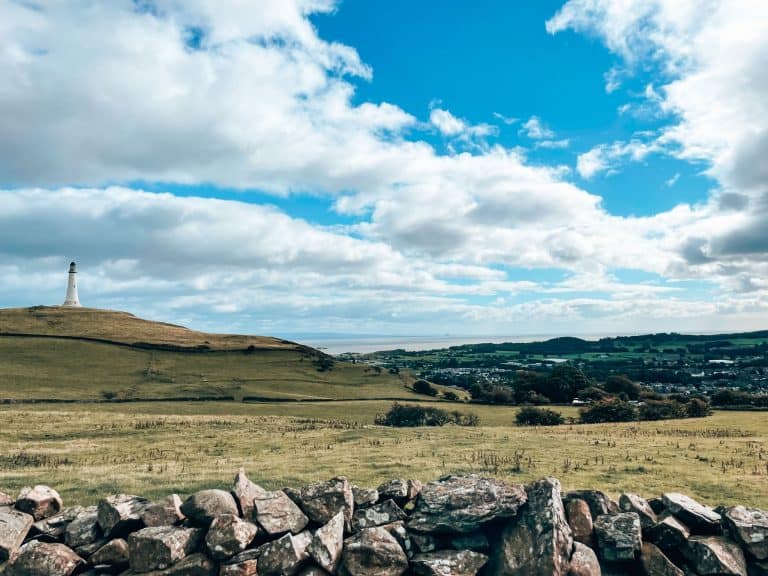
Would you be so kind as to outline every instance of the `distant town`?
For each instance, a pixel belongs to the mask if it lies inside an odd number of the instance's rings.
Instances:
[[[471,391],[478,387],[506,387],[514,390],[533,378],[550,374],[559,366],[568,366],[581,372],[588,381],[601,382],[619,375],[660,394],[702,395],[723,400],[731,392],[730,404],[735,393],[740,404],[762,403],[768,400],[768,331],[738,334],[702,335],[684,335],[671,333],[609,338],[593,341],[576,338],[555,338],[543,342],[466,345],[437,350],[411,352],[403,350],[384,351],[366,355],[346,354],[340,358],[372,364],[388,370],[410,369],[426,380]],[[590,398],[568,398],[569,403],[588,403]]]

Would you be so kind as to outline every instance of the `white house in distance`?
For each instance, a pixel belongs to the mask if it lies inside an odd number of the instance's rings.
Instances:
[[[82,306],[79,300],[77,286],[76,275],[77,277],[76,262],[71,262],[69,267],[67,291],[65,300],[63,304],[64,307],[80,307]]]

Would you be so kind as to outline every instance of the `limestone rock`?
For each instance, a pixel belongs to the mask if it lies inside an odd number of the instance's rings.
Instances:
[[[490,573],[511,576],[565,576],[568,572],[573,543],[572,532],[566,520],[561,494],[559,481],[553,478],[544,478],[526,486],[527,502],[518,512],[517,517],[506,525],[501,534],[498,545],[494,546],[490,566]]]
[[[98,506],[98,523],[106,537],[112,538],[125,536],[129,533],[143,527],[143,522],[141,518],[141,514],[150,502],[147,499],[132,495],[119,494],[109,496],[99,501]]]
[[[339,511],[343,512],[345,521],[345,528],[348,532],[351,528],[351,523],[354,507],[354,500],[350,484],[345,477],[336,477],[328,481],[309,485],[301,489],[301,507],[307,516],[314,522],[320,524],[327,524]]]
[[[568,576],[601,576],[602,572],[598,559],[594,551],[588,546],[575,540],[573,552],[571,556],[570,565]]]
[[[642,529],[646,529],[654,525],[658,522],[657,516],[646,500],[638,495],[631,493],[625,493],[620,496],[619,505],[622,511],[627,512],[633,512],[637,513],[640,519]]]
[[[127,566],[129,559],[129,550],[127,541],[121,538],[117,538],[108,542],[90,556],[89,563],[93,565]]]
[[[73,549],[78,555],[87,560],[91,557],[90,556],[98,550],[109,541],[103,538],[100,538],[92,542],[75,548]]]
[[[357,531],[366,528],[387,524],[405,519],[406,515],[402,509],[391,499],[386,501],[364,509],[355,510],[352,521],[352,530]]]
[[[65,545],[58,543],[46,543],[34,541],[24,544],[16,558],[6,570],[5,576],[69,576],[74,573],[76,569],[84,564],[83,559]]]
[[[410,558],[414,552],[411,540],[411,535],[406,528],[404,521],[400,521],[380,526],[380,528],[384,529],[392,536],[393,536],[400,546],[405,552],[407,557]]]
[[[62,499],[56,490],[44,485],[39,485],[32,487],[26,487],[22,489],[16,501],[15,506],[17,510],[24,512],[33,516],[35,521],[50,517],[58,513],[62,509],[63,505]]]
[[[405,479],[394,479],[380,485],[377,490],[378,493],[381,500],[392,499],[401,502],[408,499],[409,492],[408,481]]]
[[[367,507],[376,503],[379,499],[379,492],[375,489],[363,488],[353,485],[351,485],[355,510],[356,509]]]
[[[341,511],[325,525],[316,531],[307,549],[309,555],[313,558],[316,563],[328,572],[335,573],[341,556],[343,547],[344,525],[344,517]]]
[[[663,550],[679,549],[683,547],[690,536],[690,532],[686,526],[669,513],[660,515],[658,523],[644,531],[645,538]]]
[[[695,534],[718,534],[721,530],[721,516],[712,509],[697,502],[691,498],[679,493],[664,493],[663,498],[664,504],[669,511],[680,520]]]
[[[642,549],[640,561],[644,572],[647,576],[685,576],[684,572],[669,560],[659,548],[653,544],[645,541],[642,545]]]
[[[265,545],[262,545],[261,547],[248,549],[228,559],[222,561],[222,565],[228,565],[242,563],[251,560],[257,560],[263,550]]]
[[[215,517],[211,524],[205,539],[206,547],[211,557],[216,560],[220,560],[231,557],[245,550],[255,538],[258,532],[257,526],[241,519],[237,515],[226,514]]]
[[[487,563],[488,559],[486,555],[476,552],[465,550],[443,550],[436,552],[416,555],[412,560],[412,569],[415,575],[422,576],[474,576]]]
[[[259,576],[291,576],[297,573],[309,556],[303,539],[289,533],[276,540],[268,543],[260,547],[260,554],[258,558],[257,567]]]
[[[142,576],[217,576],[217,565],[202,553],[193,553],[166,569],[146,573]]]
[[[232,493],[238,504],[243,518],[249,519],[253,518],[254,505],[253,504],[254,499],[266,492],[263,488],[254,483],[247,477],[243,468],[241,468],[235,477],[233,485]]]
[[[420,481],[401,479],[394,479],[383,484],[378,487],[379,501],[393,500],[401,506],[408,501],[416,498],[423,487]]]
[[[171,494],[163,500],[147,504],[141,512],[140,517],[143,524],[146,527],[168,526],[177,524],[184,520],[185,516],[180,510],[182,502],[180,498],[177,494]]]
[[[415,510],[408,523],[409,530],[425,533],[467,533],[476,531],[481,525],[493,520],[514,516],[518,509],[526,500],[525,489],[520,485],[509,484],[499,480],[470,475],[466,476],[448,476],[438,481],[427,484],[420,493]]]
[[[86,510],[81,506],[75,506],[64,509],[59,513],[51,517],[35,522],[30,531],[30,535],[36,536],[43,541],[58,541],[63,542],[66,527],[76,518]]]
[[[15,503],[15,499],[13,498],[9,495],[3,492],[0,492],[0,507],[4,507],[8,506],[13,507]]]
[[[130,562],[131,569],[136,572],[147,572],[153,570],[163,570],[181,560],[195,551],[201,542],[203,534],[203,530],[192,528],[168,527],[147,527],[131,534],[128,539]]]
[[[65,530],[65,543],[71,548],[78,548],[92,544],[101,538],[101,531],[98,522],[98,515],[96,506],[90,506],[83,509],[67,526]]]
[[[569,524],[572,530],[574,540],[588,546],[592,546],[593,534],[593,520],[589,506],[587,502],[580,498],[573,498],[565,501],[565,509]]]
[[[34,521],[32,516],[23,512],[11,509],[4,511],[0,511],[0,563],[12,558],[21,546]]]
[[[741,549],[737,544],[719,536],[692,536],[683,551],[696,573],[702,576],[719,575],[728,575],[747,576],[747,570],[745,558]]]
[[[308,558],[309,556],[308,548],[313,538],[313,534],[310,530],[306,530],[302,532],[293,536],[294,543],[297,548],[305,558]]]
[[[221,565],[219,572],[219,576],[258,576],[257,559],[250,559],[234,564]]]
[[[633,561],[640,552],[642,543],[640,518],[635,512],[625,512],[616,514],[609,514],[598,516],[594,523],[595,534],[600,557],[604,560],[611,562]]]
[[[408,559],[403,549],[397,541],[388,531],[381,527],[375,527],[363,530],[344,541],[344,549],[339,570],[340,576],[400,576],[408,569]]]
[[[603,492],[596,490],[578,490],[576,491],[571,491],[565,494],[564,498],[566,502],[575,498],[582,499],[588,504],[593,521],[597,516],[605,514],[614,514],[621,511],[619,505]]]
[[[309,521],[307,517],[295,503],[282,491],[271,492],[263,491],[254,494],[253,505],[251,509],[252,517],[268,534],[275,535],[287,532],[298,534],[305,528]]]
[[[726,509],[723,514],[723,522],[731,536],[737,542],[754,558],[758,560],[768,560],[768,512],[754,508],[746,508],[742,506],[735,506]]]
[[[181,506],[181,511],[190,521],[193,525],[203,527],[208,527],[215,517],[220,515],[227,514],[239,515],[239,513],[237,505],[232,495],[228,492],[217,489],[207,489],[195,493],[186,499]]]

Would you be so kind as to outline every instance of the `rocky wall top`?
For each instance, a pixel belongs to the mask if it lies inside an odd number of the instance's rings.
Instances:
[[[474,475],[445,477],[423,485],[415,480],[395,479],[374,489],[352,486],[343,476],[295,489],[268,491],[250,481],[241,470],[229,490],[211,489],[197,492],[184,500],[174,494],[158,502],[131,495],[109,495],[92,507],[65,507],[57,491],[47,486],[26,487],[15,498],[0,492],[0,574],[4,576],[68,576],[73,575],[220,576],[399,576],[405,574],[437,576],[506,575],[534,576],[653,575],[719,575],[768,576],[768,512],[741,506],[710,508],[674,491],[648,501],[635,494],[622,494],[617,503],[601,491],[585,490],[563,493],[557,479],[545,478],[524,486]]]

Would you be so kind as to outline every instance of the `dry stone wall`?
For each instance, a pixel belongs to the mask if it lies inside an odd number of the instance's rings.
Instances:
[[[252,482],[240,470],[230,490],[204,489],[183,500],[175,494],[157,502],[126,494],[105,496],[95,507],[65,507],[57,491],[47,486],[26,487],[16,498],[0,492],[0,573],[4,576],[136,575],[155,576],[402,576],[485,576],[710,575],[768,576],[768,512],[742,506],[712,509],[682,494],[671,492],[648,501],[635,494],[623,494],[617,503],[601,491],[585,490],[562,493],[559,481],[547,477],[526,486],[474,475],[450,476],[424,485],[414,480],[396,479],[375,489],[352,486],[343,476],[297,489],[269,491]]]

